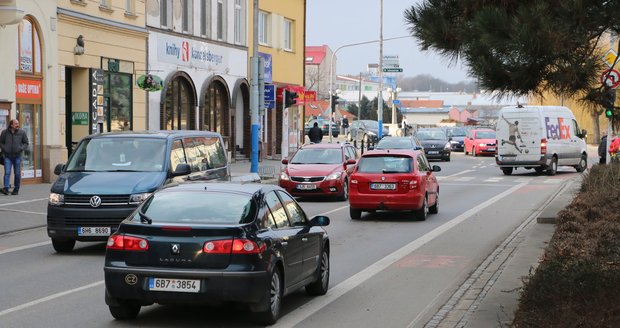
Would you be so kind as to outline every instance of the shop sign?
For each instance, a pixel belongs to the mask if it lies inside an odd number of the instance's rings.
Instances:
[[[203,42],[190,39],[176,37],[167,35],[159,34],[157,41],[157,54],[160,61],[189,67],[208,68],[224,67],[228,66],[228,59],[225,55],[224,48]]]
[[[42,84],[40,80],[34,80],[22,79],[16,78],[16,98],[41,99],[42,97]]]
[[[264,73],[263,77],[265,83],[272,83],[272,56],[269,54],[259,52],[258,54],[262,59],[263,57],[264,65]]]
[[[90,68],[89,75],[89,111],[90,115],[89,119],[91,124],[90,134],[100,133],[99,128],[98,122],[103,119],[101,117],[103,114],[103,89],[104,77],[103,70],[100,69]]]
[[[88,121],[89,117],[88,112],[72,112],[72,125],[88,125],[89,119]]]
[[[139,88],[146,91],[159,91],[163,89],[163,80],[159,77],[155,75],[149,74],[145,75],[143,75],[137,78],[136,83]]]

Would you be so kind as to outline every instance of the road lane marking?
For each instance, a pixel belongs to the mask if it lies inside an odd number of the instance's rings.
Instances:
[[[446,176],[442,176],[441,178],[445,179],[460,175],[465,174],[471,172],[475,172],[475,170],[468,170],[470,169],[466,170],[450,175]]]
[[[44,242],[43,242],[32,244],[22,246],[18,247],[10,248],[4,250],[0,250],[0,255],[13,252],[19,251],[32,248],[43,246],[51,244],[51,241],[46,241]]]
[[[26,211],[22,210],[8,209],[0,209],[0,211],[5,212],[12,212],[23,213],[30,214],[43,215],[47,215],[47,213],[39,212]]]
[[[293,327],[350,291],[357,287],[366,281],[387,268],[410,253],[418,249],[441,235],[480,211],[501,199],[509,195],[527,184],[523,183],[511,188],[478,205],[420,237],[376,262],[354,275],[330,289],[328,291],[326,295],[315,298],[304,304],[280,319],[276,324],[270,327]]]
[[[11,313],[17,311],[25,309],[36,305],[45,302],[62,297],[67,295],[94,287],[104,284],[104,279],[87,285],[68,290],[58,293],[42,298],[26,303],[20,305],[15,307],[0,311],[0,317]]]
[[[34,199],[22,201],[15,202],[9,203],[0,204],[0,207],[3,207],[13,205],[17,205],[27,203],[44,200],[49,200],[49,198],[42,198],[38,199]]]

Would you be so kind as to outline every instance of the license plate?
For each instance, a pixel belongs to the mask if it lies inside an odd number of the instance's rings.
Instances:
[[[109,236],[111,233],[111,228],[109,227],[78,227],[78,235],[81,236]]]
[[[201,280],[177,279],[155,278],[150,277],[149,280],[149,290],[154,291],[186,292],[187,293],[198,293],[200,290]]]
[[[302,190],[313,190],[317,188],[316,185],[312,184],[298,184],[297,187],[297,189]]]
[[[439,154],[439,151],[428,151],[428,154]]]
[[[396,184],[390,183],[371,183],[370,188],[376,190],[395,190],[396,188]]]
[[[487,148],[488,151],[494,151],[497,149],[493,148]]]

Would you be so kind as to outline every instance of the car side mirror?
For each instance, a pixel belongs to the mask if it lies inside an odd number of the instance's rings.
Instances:
[[[281,163],[285,165],[289,163],[288,159],[282,159]]]
[[[310,221],[310,225],[313,226],[326,226],[330,224],[330,220],[329,217],[320,215],[313,217]]]
[[[452,136],[448,137],[448,141],[452,141],[454,139],[451,137]]]
[[[182,163],[184,164],[179,164],[177,165],[175,170],[172,174],[172,176],[178,176],[187,175],[191,173],[191,168],[189,164],[188,164]]]
[[[349,159],[346,161],[346,165],[353,165],[357,163],[358,162],[354,159]]]
[[[441,167],[437,165],[433,165],[432,168],[432,172],[439,172],[441,171]]]
[[[587,131],[586,129],[582,129],[581,131],[581,135],[578,137],[585,138],[587,135]]]
[[[62,171],[64,168],[64,164],[58,164],[55,166],[54,173],[56,175],[60,175]]]

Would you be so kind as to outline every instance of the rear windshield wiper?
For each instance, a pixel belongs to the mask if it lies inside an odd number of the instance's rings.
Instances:
[[[150,218],[145,214],[141,211],[138,212],[140,219],[141,223],[153,224],[152,223],[152,219]]]

